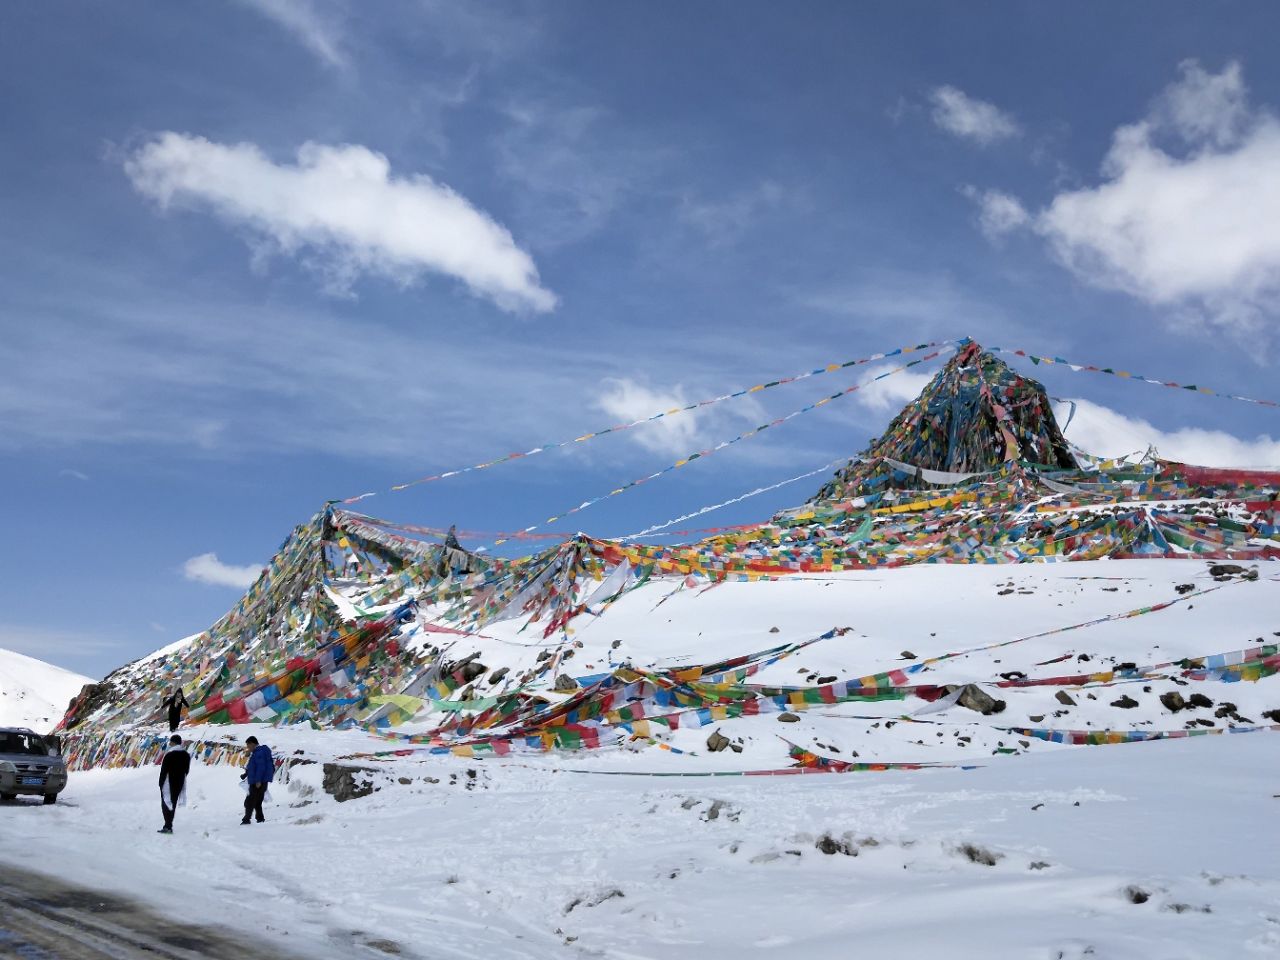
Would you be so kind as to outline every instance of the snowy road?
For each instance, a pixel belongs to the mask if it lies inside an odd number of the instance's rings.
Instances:
[[[7,866],[0,866],[0,957],[27,960],[190,960],[233,957],[258,960],[287,957],[274,945],[264,952],[223,932],[166,920],[148,909],[116,895],[78,886]]]

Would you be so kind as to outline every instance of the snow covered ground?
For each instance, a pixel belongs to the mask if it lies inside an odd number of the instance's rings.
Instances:
[[[197,767],[173,837],[160,837],[155,769],[78,772],[57,806],[9,805],[0,811],[0,858],[135,895],[188,920],[265,931],[283,946],[318,956],[674,958],[944,954],[955,958],[1223,958],[1280,955],[1280,842],[1272,826],[1280,805],[1280,734],[1276,730],[1106,746],[1068,746],[1010,732],[1010,728],[1228,732],[1271,723],[1263,714],[1280,707],[1280,676],[1253,682],[1181,679],[1180,666],[1117,682],[1009,688],[995,685],[1006,672],[1042,678],[1162,664],[1280,641],[1280,570],[1262,563],[1258,579],[1212,580],[1204,562],[1158,560],[1006,566],[934,566],[677,589],[678,581],[653,582],[627,595],[596,619],[580,618],[567,644],[513,621],[485,628],[483,638],[433,634],[453,659],[477,650],[487,669],[529,670],[547,651],[573,652],[561,669],[575,678],[605,672],[625,658],[638,666],[705,663],[851,627],[766,669],[750,681],[782,685],[861,677],[962,651],[911,676],[911,683],[976,683],[1008,705],[989,717],[955,704],[938,712],[919,699],[811,706],[790,723],[770,713],[671,733],[665,743],[683,752],[639,746],[485,761],[435,757],[356,761],[384,768],[376,794],[340,804],[320,791],[321,763],[294,767],[262,825],[238,826],[242,794],[233,767]],[[387,742],[363,733],[256,727],[279,754],[320,761],[387,748]],[[725,776],[789,767],[787,740],[832,759],[939,762],[971,768],[792,776]],[[1170,710],[1160,695],[1201,693],[1211,704]],[[249,727],[187,729],[195,737],[245,737]],[[716,728],[742,749],[709,753],[706,738]]]
[[[852,630],[814,644],[751,677],[752,684],[805,685],[870,676],[950,653],[964,653],[911,675],[911,684],[990,684],[1020,673],[1034,680],[1109,671],[1121,665],[1151,666],[1280,642],[1280,570],[1263,563],[1258,580],[1214,581],[1200,561],[1130,560],[1023,565],[917,566],[898,569],[793,577],[775,581],[682,587],[680,580],[652,582],[620,598],[600,618],[578,617],[568,645],[516,620],[487,626],[482,637],[431,639],[451,644],[452,660],[477,651],[485,666],[520,673],[554,650],[573,654],[560,668],[574,678],[607,672],[622,661],[643,667],[706,663],[819,636],[837,626]],[[788,765],[786,739],[839,759],[931,761],[974,761],[1001,749],[1056,752],[1062,746],[1035,739],[1022,744],[999,727],[1098,730],[1220,730],[1269,722],[1262,713],[1280,707],[1280,680],[1231,684],[1146,679],[1096,685],[1082,691],[1057,686],[985,687],[1008,705],[1001,714],[985,718],[961,707],[921,713],[919,724],[883,723],[929,707],[921,700],[851,703],[798,711],[798,722],[779,725],[776,715],[741,718],[722,725],[724,734],[743,738],[744,752],[705,755],[706,729],[678,729],[668,740],[673,747],[704,753],[698,760],[650,751],[644,761],[652,768],[775,768]],[[1160,703],[1162,693],[1208,693],[1215,706],[1172,712]],[[633,765],[634,757],[615,753],[588,758],[599,765]],[[1125,614],[1173,601],[1163,609],[1130,617]],[[1066,688],[1075,703],[1063,704],[1056,694]],[[1216,716],[1223,703],[1235,708],[1234,715]]]
[[[949,957],[1223,958],[1280,954],[1280,848],[1273,828],[1280,784],[1280,736],[1260,734],[1065,750],[1049,756],[1004,757],[982,769],[755,778],[675,779],[561,773],[509,763],[436,761],[431,770],[440,783],[390,787],[370,797],[339,804],[317,790],[318,767],[302,768],[290,787],[278,788],[266,825],[238,826],[240,791],[232,768],[197,768],[173,837],[160,836],[153,769],[79,774],[58,807],[9,806],[0,820],[0,856],[58,871],[64,877],[144,898],[185,919],[265,932],[298,952],[324,957],[375,956],[390,948],[420,958],[522,957],[717,958],[794,955],[833,959],[859,953],[900,958],[942,951]]]
[[[60,721],[71,700],[91,679],[24,655],[0,649],[0,726],[16,726],[27,727],[40,732],[48,732]]]

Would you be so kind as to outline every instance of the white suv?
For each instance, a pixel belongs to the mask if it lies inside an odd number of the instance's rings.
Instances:
[[[41,795],[45,804],[54,804],[67,782],[67,770],[56,743],[40,736],[27,728],[0,727],[0,801],[13,801],[18,794]]]

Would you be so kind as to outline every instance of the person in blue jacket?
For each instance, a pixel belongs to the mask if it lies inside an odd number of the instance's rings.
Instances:
[[[255,736],[249,736],[245,743],[252,751],[245,772],[240,779],[247,781],[248,793],[244,802],[244,816],[240,825],[250,824],[252,815],[259,824],[265,821],[262,805],[275,772],[273,756],[269,747],[260,743]]]

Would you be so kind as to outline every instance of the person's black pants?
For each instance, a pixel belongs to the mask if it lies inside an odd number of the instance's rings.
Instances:
[[[252,814],[259,823],[264,822],[265,818],[263,812],[262,806],[268,787],[267,783],[249,784],[248,793],[244,802],[244,821],[248,823]]]
[[[167,806],[162,799],[162,812],[164,820],[164,825],[166,829],[172,829],[175,809]]]
[[[180,724],[180,713],[176,712],[170,712],[168,716],[168,722],[171,733],[176,732]]]

